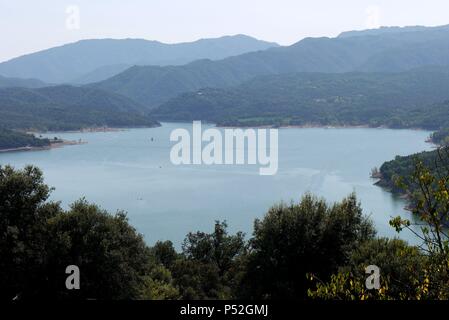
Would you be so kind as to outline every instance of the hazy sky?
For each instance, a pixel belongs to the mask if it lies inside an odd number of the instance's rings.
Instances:
[[[171,43],[189,41],[205,38],[236,34],[245,34],[286,45],[294,43],[307,36],[336,36],[342,31],[375,27],[382,25],[438,25],[449,24],[449,0],[443,0],[259,0],[70,0],[0,0],[0,62],[13,57],[66,43],[88,38],[142,38]]]

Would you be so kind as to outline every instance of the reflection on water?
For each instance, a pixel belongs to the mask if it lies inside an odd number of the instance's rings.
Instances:
[[[258,165],[232,166],[206,165],[176,166],[171,164],[169,156],[171,144],[169,138],[171,130],[180,127],[191,128],[191,124],[178,124],[168,123],[159,128],[145,129],[135,129],[117,132],[71,133],[57,134],[66,140],[88,140],[88,144],[67,147],[46,151],[0,154],[0,163],[22,167],[26,164],[35,164],[44,170],[47,183],[56,188],[52,198],[62,201],[64,207],[83,196],[109,210],[123,209],[127,211],[131,222],[145,237],[150,244],[157,240],[172,239],[178,246],[188,231],[212,230],[214,220],[226,219],[232,231],[241,230],[250,234],[254,219],[262,216],[273,203],[281,201],[299,200],[303,193],[311,192],[332,201],[337,201],[352,192],[356,192],[366,213],[374,220],[380,235],[397,236],[388,223],[390,217],[399,214],[410,217],[404,210],[404,201],[373,185],[373,180],[369,178],[370,170],[397,155],[404,155],[430,149],[431,145],[424,143],[430,132],[421,131],[355,128],[357,129],[279,129],[279,170],[275,176],[259,176]]]

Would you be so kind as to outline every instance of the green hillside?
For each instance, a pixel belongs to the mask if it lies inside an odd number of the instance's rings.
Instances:
[[[36,88],[47,86],[48,85],[39,80],[35,79],[30,79],[12,78],[4,77],[0,75],[0,88],[15,87]]]
[[[300,73],[259,77],[229,89],[202,89],[195,92],[183,94],[169,101],[153,111],[152,115],[158,119],[177,121],[206,120],[223,125],[250,126],[269,125],[352,125],[386,126],[396,128],[404,128],[417,127],[429,129],[438,129],[449,124],[449,105],[439,103],[449,98],[449,68],[432,67],[397,73],[350,73],[342,74]]]
[[[182,93],[193,91],[206,87],[223,88],[234,86],[257,76],[302,72],[338,73],[359,71],[382,72],[399,72],[419,67],[433,65],[449,65],[449,58],[447,54],[449,47],[449,28],[425,28],[414,31],[398,33],[394,32],[348,37],[326,38],[307,38],[289,47],[280,47],[236,56],[217,61],[202,60],[181,66],[156,67],[148,66],[136,66],[106,80],[93,84],[94,87],[110,90],[129,97],[149,108],[153,108]]]
[[[142,113],[142,106],[125,97],[100,90],[89,88],[81,88],[69,86],[55,86],[36,89],[14,88],[6,88],[0,89],[0,128],[16,129],[55,130],[76,130],[80,128],[106,126],[111,127],[152,126],[159,125],[156,121]]]
[[[40,139],[30,134],[23,133],[10,130],[0,129],[0,151],[6,149],[11,149],[25,147],[42,147],[50,145],[50,141],[47,139]]]

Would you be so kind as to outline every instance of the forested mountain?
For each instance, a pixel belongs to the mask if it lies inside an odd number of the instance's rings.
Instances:
[[[91,71],[73,80],[72,83],[75,85],[81,85],[91,83],[98,82],[111,77],[122,72],[131,67],[131,65],[123,64],[116,64],[112,65],[102,66]]]
[[[445,173],[447,172],[447,160],[449,157],[448,149],[449,141],[449,101],[436,104],[421,112],[421,124],[423,128],[438,129],[437,131],[431,134],[429,143],[431,142],[438,146],[438,150],[427,151],[416,154],[405,156],[398,156],[394,159],[383,163],[378,172],[376,178],[379,178],[378,185],[387,188],[392,192],[402,194],[405,190],[397,182],[397,177],[402,177],[402,184],[413,190],[417,188],[413,183],[410,178],[414,173],[417,161],[421,161],[432,173],[439,173],[438,168]],[[444,158],[444,164],[440,161]]]
[[[238,35],[211,39],[204,39],[188,43],[169,44],[141,39],[100,39],[84,40],[22,56],[0,63],[0,74],[8,77],[35,78],[51,83],[85,82],[93,79],[98,82],[113,74],[101,72],[94,76],[90,74],[99,68],[108,68],[110,72],[119,65],[127,67],[134,65],[181,65],[199,59],[220,59],[248,52],[262,50],[278,45],[276,44],[258,40],[244,35]],[[119,68],[117,72],[124,71]]]
[[[43,139],[37,138],[33,135],[20,132],[12,131],[13,130],[0,129],[0,151],[6,149],[11,149],[23,147],[42,147],[51,145],[49,139]]]
[[[4,77],[0,75],[0,88],[13,87],[35,88],[43,87],[48,85],[41,81],[36,79],[28,79],[14,78],[10,78]]]
[[[428,129],[437,129],[449,124],[449,105],[439,103],[449,98],[449,67],[425,67],[405,72],[395,73],[338,73],[334,74],[314,73],[300,73],[257,77],[236,87],[225,89],[202,89],[195,92],[183,94],[169,101],[153,111],[152,115],[158,119],[180,121],[205,120],[224,125],[360,125],[399,127],[420,127]]]
[[[257,76],[298,72],[313,72],[336,73],[359,71],[368,71],[375,72],[379,71],[398,72],[418,67],[432,65],[449,65],[449,32],[447,28],[425,28],[421,30],[397,33],[391,32],[369,35],[348,37],[326,38],[307,38],[289,47],[272,48],[264,51],[249,53],[216,61],[203,60],[180,66],[157,67],[147,66],[133,67],[111,78],[92,85],[93,86],[123,94],[149,107],[154,107],[182,93],[196,90],[206,87],[222,88],[236,85]]]
[[[70,86],[55,86],[36,89],[16,88],[6,88],[0,89],[0,128],[22,129],[57,130],[72,130],[88,127],[106,126],[115,127],[144,126],[153,126],[159,123],[142,113],[142,106],[125,97],[100,90],[89,88],[82,88]]]
[[[413,191],[416,187],[411,178],[415,170],[416,164],[420,161],[433,172],[436,173],[436,162],[442,157],[448,158],[447,150],[442,150],[439,155],[438,150],[432,150],[406,156],[396,156],[393,160],[383,163],[379,170],[378,176],[379,180],[376,184],[380,186],[388,189],[392,192],[398,194],[404,194],[406,190],[401,185],[405,186]],[[441,168],[441,170],[446,170],[446,168]],[[398,180],[399,177],[402,180]]]
[[[392,72],[411,69],[419,66],[435,64],[436,65],[449,65],[449,41],[447,36],[444,40],[440,38],[436,39],[431,39],[426,41],[414,43],[403,47],[399,46],[393,46],[381,53],[373,55],[364,63],[358,67],[358,70],[370,72]],[[445,32],[441,31],[442,34],[447,33],[449,36],[449,31]]]

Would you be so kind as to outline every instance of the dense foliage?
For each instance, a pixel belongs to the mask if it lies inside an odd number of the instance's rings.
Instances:
[[[375,72],[397,72],[430,65],[449,65],[449,59],[447,53],[447,48],[449,41],[449,29],[428,28],[420,31],[384,33],[351,37],[323,38],[306,38],[288,47],[273,48],[263,51],[255,52],[227,58],[219,61],[201,60],[182,66],[168,66],[164,67],[150,66],[137,66],[129,69],[120,74],[95,84],[96,87],[115,92],[127,96],[148,107],[155,107],[183,93],[196,91],[206,87],[223,88],[240,84],[257,76],[281,74],[297,72],[317,72],[332,73],[362,71]]]
[[[138,298],[140,294],[140,288],[143,282],[143,278],[150,270],[149,250],[146,246],[141,236],[129,225],[125,214],[121,212],[111,215],[97,207],[82,200],[73,204],[69,211],[60,213],[47,221],[49,234],[52,240],[48,245],[46,270],[51,272],[48,277],[48,295],[56,293],[58,297],[63,297],[66,292],[64,284],[66,276],[63,272],[67,265],[77,265],[83,272],[83,290],[79,292],[79,298],[94,298],[117,299]],[[76,291],[70,297],[76,297]]]
[[[227,89],[203,89],[197,92],[184,94],[164,104],[152,113],[158,119],[180,121],[205,120],[224,125],[248,126],[269,125],[287,126],[292,125],[365,125],[376,127],[383,126],[395,128],[414,128],[437,129],[449,126],[449,103],[440,103],[449,97],[449,68],[438,68],[428,67],[400,73],[347,73],[339,74],[305,73],[288,74],[255,78],[239,86]]]
[[[141,237],[128,223],[123,212],[112,215],[84,200],[77,201],[67,211],[62,209],[58,203],[48,201],[51,189],[43,183],[42,172],[31,166],[19,171],[7,166],[0,169],[0,251],[2,258],[0,263],[1,295],[3,299],[39,297],[51,297],[72,299],[91,298],[113,299],[136,298],[161,299],[225,299],[247,297],[254,298],[305,297],[307,287],[305,273],[314,271],[324,277],[349,261],[350,252],[360,243],[373,237],[374,231],[369,221],[364,217],[354,195],[337,204],[331,206],[321,200],[307,194],[298,204],[274,206],[262,220],[256,221],[253,239],[247,241],[242,233],[228,234],[226,223],[217,221],[213,233],[196,232],[188,234],[183,244],[181,253],[176,252],[171,242],[159,242],[150,248],[145,245]],[[65,290],[65,267],[73,264],[79,266],[82,276],[82,290]]]
[[[444,127],[437,131],[432,134],[431,137],[430,136],[432,142],[438,145],[443,146],[448,146],[449,144],[449,127]],[[449,102],[446,102],[447,105]]]
[[[158,124],[155,120],[143,114],[141,106],[127,98],[100,90],[67,86],[56,86],[36,89],[14,88],[6,88],[0,89],[0,127],[12,129],[63,130],[76,130],[80,128],[110,126],[108,127],[153,126]]]
[[[380,238],[370,240],[363,243],[351,253],[348,264],[346,266],[339,268],[338,272],[330,276],[330,280],[325,281],[314,274],[310,275],[311,280],[316,282],[316,288],[308,290],[308,296],[314,299],[337,300],[356,300],[379,299],[417,299],[417,294],[421,291],[419,285],[425,282],[425,266],[429,259],[416,247],[409,246],[406,242],[396,239]],[[382,276],[381,279],[381,288],[378,290],[367,290],[365,283],[367,276],[365,268],[370,265],[374,265],[380,268]]]
[[[124,215],[120,212],[115,215],[110,215],[96,206],[83,201],[75,202],[68,211],[63,210],[58,203],[48,201],[51,189],[43,183],[42,172],[33,166],[17,171],[7,166],[0,168],[0,251],[2,258],[0,262],[0,297],[7,300],[33,298],[138,298],[143,277],[149,270],[149,251],[142,239],[128,223]],[[73,264],[78,265],[83,272],[83,291],[68,291],[65,287],[65,267]]]
[[[243,278],[243,292],[245,297],[260,299],[282,299],[305,298],[307,290],[311,285],[307,280],[305,274],[312,272],[325,279],[340,267],[348,263],[351,251],[358,247],[363,242],[373,238],[375,234],[374,228],[369,220],[364,216],[354,194],[339,203],[330,206],[323,200],[318,199],[310,195],[305,195],[298,204],[274,206],[262,220],[256,220],[254,228],[254,235],[250,242],[251,252],[248,257],[246,272]]]
[[[328,299],[362,299],[418,299],[445,300],[449,299],[449,236],[448,232],[449,220],[449,158],[447,153],[443,155],[439,151],[439,157],[435,159],[433,168],[428,167],[418,160],[415,165],[412,174],[408,179],[413,187],[403,183],[398,183],[407,191],[413,204],[411,210],[419,218],[416,223],[398,216],[390,220],[390,225],[400,232],[406,230],[411,232],[416,236],[417,240],[421,240],[420,251],[397,241],[392,242],[388,240],[365,244],[353,252],[352,262],[344,269],[331,276],[331,281],[317,283],[316,290],[309,290],[309,296],[313,298]],[[378,290],[367,291],[363,284],[364,279],[363,270],[366,264],[374,262],[381,268],[386,276],[382,278],[381,284]]]
[[[428,151],[406,156],[396,156],[393,160],[385,162],[379,169],[379,173],[377,177],[381,179],[377,183],[377,185],[384,187],[395,193],[404,193],[405,191],[403,187],[398,184],[398,179],[402,179],[402,183],[414,189],[417,186],[413,184],[410,178],[418,161],[422,161],[426,165],[430,167],[434,167],[435,161],[439,156],[437,150],[432,151]]]
[[[0,150],[7,149],[19,148],[24,147],[41,147],[48,146],[51,142],[47,139],[42,139],[38,138],[33,135],[14,131],[10,130],[0,129]]]
[[[442,175],[446,174],[445,168],[440,166],[442,162],[449,158],[449,151],[448,147],[443,145],[442,147],[432,151],[428,151],[406,156],[398,156],[393,160],[386,162],[381,166],[376,176],[380,180],[375,184],[386,188],[395,193],[402,194],[406,193],[410,195],[414,191],[419,187],[413,174],[416,169],[416,166],[420,163],[430,170],[432,174]]]
[[[354,194],[332,205],[311,195],[305,195],[299,203],[274,205],[263,218],[256,220],[252,237],[247,240],[243,233],[229,234],[226,223],[217,221],[211,233],[200,232],[190,233],[186,236],[181,252],[177,252],[170,241],[158,242],[149,248],[134,228],[130,226],[123,211],[113,215],[81,199],[65,210],[56,202],[48,201],[51,190],[44,182],[42,173],[39,169],[29,166],[21,170],[0,166],[0,283],[0,300],[41,298],[72,299],[349,299],[437,299],[448,297],[449,289],[447,268],[448,256],[447,236],[440,225],[447,217],[447,192],[439,187],[432,189],[431,208],[423,200],[416,212],[425,215],[424,220],[431,228],[423,232],[427,250],[423,251],[400,240],[377,238],[370,220],[364,216]],[[382,286],[377,290],[368,290],[364,284],[366,277],[365,268],[373,263],[382,269]],[[67,275],[65,271],[68,264],[80,267],[80,290],[67,290],[65,286]],[[429,178],[427,170],[416,176],[429,187],[442,184]],[[398,230],[409,227],[411,222],[396,217],[391,223]]]
[[[438,157],[435,161],[432,167],[426,166],[422,161],[418,161],[410,179],[419,187],[411,189],[406,185],[402,183],[402,187],[408,190],[413,203],[412,212],[420,218],[418,223],[399,217],[393,219],[389,222],[399,232],[405,229],[410,230],[413,224],[417,225],[421,232],[416,234],[418,238],[422,240],[422,244],[429,260],[423,271],[425,276],[425,289],[423,293],[434,299],[449,299],[449,235],[448,231],[449,225],[449,153],[447,147],[443,151],[438,149]]]

